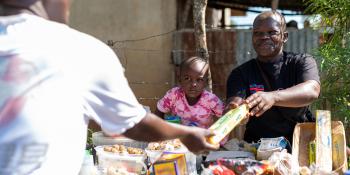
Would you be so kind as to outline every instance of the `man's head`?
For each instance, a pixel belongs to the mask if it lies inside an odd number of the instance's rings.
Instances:
[[[279,12],[275,11],[274,12],[270,11],[266,11],[258,15],[255,19],[253,25],[253,30],[252,41],[254,48],[257,53],[259,60],[264,61],[270,61],[281,56],[282,55],[283,47],[284,43],[288,40],[288,34],[286,31],[286,24],[285,19]]]
[[[12,15],[25,12],[25,13],[29,13],[33,14],[55,21],[63,23],[67,23],[68,21],[69,4],[69,0],[1,0],[0,3],[0,14],[1,16]]]

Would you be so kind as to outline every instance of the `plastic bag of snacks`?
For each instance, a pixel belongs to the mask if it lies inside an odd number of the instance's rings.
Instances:
[[[285,148],[283,151],[279,152],[274,152],[270,158],[268,159],[271,165],[274,167],[276,175],[286,175],[299,174],[299,162],[294,159],[293,158],[291,154],[287,153],[287,151]]]
[[[179,139],[176,139],[172,140],[168,140],[160,142],[153,142],[149,143],[145,151],[148,157],[150,162],[153,163],[159,158],[160,158],[164,151],[169,152],[177,152],[175,153],[182,152],[186,152],[187,150],[188,149],[184,146],[183,145]]]
[[[207,162],[207,166],[208,166],[207,170],[215,168],[217,165],[222,166],[224,166],[230,170],[235,174],[245,174],[264,175],[272,175],[273,173],[273,168],[269,163],[268,161],[260,161],[249,159],[219,159],[215,162]]]
[[[284,149],[291,149],[291,148],[290,144],[286,138],[282,137],[278,137],[274,138],[261,138],[260,140],[260,144],[257,151],[257,159],[260,160],[266,160],[275,152],[280,152]]]
[[[203,171],[201,175],[235,175],[235,173],[231,170],[226,167],[227,166],[221,165],[211,165],[213,166],[209,166],[207,170]]]

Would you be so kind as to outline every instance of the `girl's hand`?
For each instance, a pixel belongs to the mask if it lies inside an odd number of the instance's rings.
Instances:
[[[227,101],[227,104],[224,110],[223,114],[224,114],[229,111],[229,110],[234,109],[243,104],[244,103],[246,102],[242,99],[244,98],[238,97],[231,97],[233,98],[229,98]]]

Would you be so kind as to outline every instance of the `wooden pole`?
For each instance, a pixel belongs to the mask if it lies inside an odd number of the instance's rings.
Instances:
[[[272,11],[276,11],[278,8],[279,0],[272,0],[271,5],[271,7]]]
[[[208,59],[209,57],[206,40],[205,20],[205,12],[207,4],[207,0],[194,0],[193,12],[194,22],[195,37],[196,49],[198,56],[199,56],[205,59]]]
[[[212,91],[212,78],[210,68],[209,59],[209,55],[207,47],[206,37],[205,20],[205,13],[207,4],[207,0],[194,0],[193,7],[193,13],[195,41],[196,47],[196,52],[198,56],[203,58],[208,61],[209,66],[208,75],[208,79],[209,91]]]

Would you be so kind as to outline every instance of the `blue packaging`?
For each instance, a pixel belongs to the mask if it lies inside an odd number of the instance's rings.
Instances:
[[[169,122],[174,123],[181,124],[181,118],[178,116],[168,115],[170,116],[165,116],[165,120]]]

